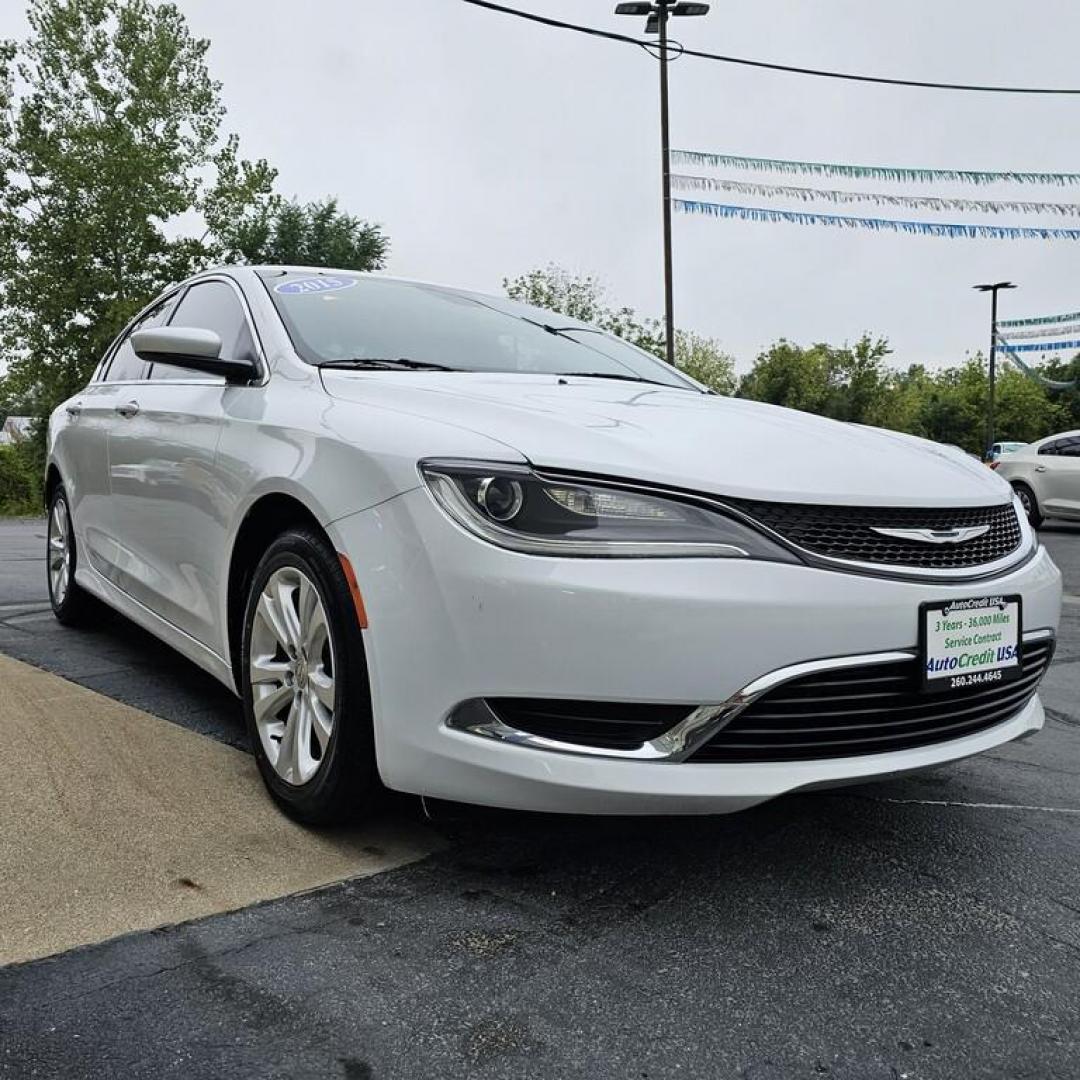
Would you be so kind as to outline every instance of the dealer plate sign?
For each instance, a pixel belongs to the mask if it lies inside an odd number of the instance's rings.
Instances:
[[[922,604],[920,610],[920,657],[924,690],[933,691],[988,687],[1022,675],[1021,634],[1021,597],[997,596]]]

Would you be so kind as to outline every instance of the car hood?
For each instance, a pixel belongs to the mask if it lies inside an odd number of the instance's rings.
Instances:
[[[663,485],[737,497],[847,505],[976,506],[1008,502],[1010,487],[990,470],[956,450],[902,434],[824,419],[802,412],[754,402],[644,384],[579,377],[493,373],[353,372],[323,370],[323,382],[331,396],[368,407],[388,409],[477,432],[516,450],[535,466],[647,481]]]

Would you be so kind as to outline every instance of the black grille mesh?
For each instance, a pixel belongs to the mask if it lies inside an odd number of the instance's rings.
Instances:
[[[974,734],[1004,721],[1018,712],[1032,696],[1053,657],[1053,639],[1023,645],[1021,678],[982,689],[964,689],[927,693],[921,691],[917,659],[809,675],[789,682],[759,698],[691,756],[690,761],[719,763],[774,762],[826,759],[909,749]]]
[[[975,567],[996,561],[1016,550],[1021,541],[1020,523],[1011,504],[976,508],[951,509],[886,508],[830,506],[724,499],[726,504],[744,513],[800,547],[826,557],[876,564],[934,569]],[[891,528],[926,528],[939,530],[989,524],[989,531],[982,536],[959,544],[936,544],[881,536],[872,531],[872,526]]]

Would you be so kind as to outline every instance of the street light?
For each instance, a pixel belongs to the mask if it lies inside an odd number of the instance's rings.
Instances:
[[[989,458],[994,442],[994,427],[996,359],[997,329],[997,299],[999,290],[1018,288],[1013,283],[1005,281],[994,283],[980,284],[972,287],[978,291],[991,293],[991,334],[989,358],[989,387],[986,430],[986,458]]]
[[[675,332],[673,306],[673,292],[669,118],[668,93],[668,49],[667,22],[669,17],[704,16],[710,10],[707,3],[692,3],[685,0],[653,0],[649,2],[638,2],[618,3],[615,9],[615,15],[646,16],[647,20],[645,30],[647,34],[659,33],[660,87],[660,115],[662,162],[662,188],[666,358],[669,364],[675,365]]]

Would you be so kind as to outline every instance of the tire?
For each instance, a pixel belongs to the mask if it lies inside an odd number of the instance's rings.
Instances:
[[[1034,491],[1026,483],[1018,482],[1012,486],[1020,499],[1032,528],[1038,528],[1042,524],[1044,519],[1039,507]]]
[[[77,545],[69,503],[64,486],[59,483],[50,497],[46,539],[46,573],[50,602],[54,616],[62,625],[75,626],[86,622],[93,609],[93,598],[75,582],[75,574],[78,563]]]
[[[243,705],[248,733],[258,767],[271,796],[287,815],[307,825],[329,825],[357,819],[369,809],[381,789],[375,758],[371,700],[362,635],[349,587],[337,556],[319,533],[308,527],[294,527],[277,538],[262,556],[253,576],[244,613],[241,665]]]

